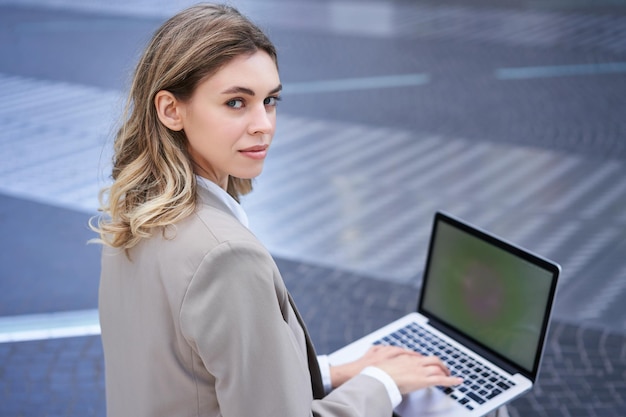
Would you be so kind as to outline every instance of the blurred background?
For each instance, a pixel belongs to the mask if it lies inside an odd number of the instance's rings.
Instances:
[[[538,387],[511,405],[512,416],[626,416],[626,64],[626,0],[255,1],[230,1],[264,29],[277,46],[284,93],[279,108],[278,130],[263,174],[255,181],[255,191],[243,200],[253,230],[274,255],[309,327],[319,352],[327,354],[415,308],[433,213],[442,209],[562,264],[563,270]],[[0,416],[105,416],[103,361],[97,322],[97,295],[100,248],[86,242],[93,237],[86,224],[97,211],[99,189],[109,181],[112,138],[136,59],[154,30],[169,16],[195,2],[156,0],[0,0]]]

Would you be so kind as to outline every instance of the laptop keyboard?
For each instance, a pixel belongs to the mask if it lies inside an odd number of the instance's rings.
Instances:
[[[375,342],[376,345],[387,345],[398,346],[411,349],[425,355],[436,355],[448,366],[453,375],[462,376],[464,383],[455,387],[436,387],[470,411],[515,385],[513,381],[493,371],[471,357],[467,355],[416,323],[411,323],[395,332]]]

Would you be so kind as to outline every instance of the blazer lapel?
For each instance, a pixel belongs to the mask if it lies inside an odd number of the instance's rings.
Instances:
[[[306,341],[308,365],[310,373],[313,395],[314,399],[322,399],[325,395],[324,388],[316,353],[307,329],[293,300],[290,293],[288,293],[289,302],[304,332]]]

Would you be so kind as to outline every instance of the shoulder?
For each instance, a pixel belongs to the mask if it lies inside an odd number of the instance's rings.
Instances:
[[[198,265],[213,251],[221,252],[225,249],[233,250],[239,248],[246,248],[270,258],[271,257],[263,245],[248,228],[243,225],[231,214],[220,208],[203,203],[199,203],[194,213],[186,218],[167,228],[152,239],[149,246],[153,246],[153,251],[158,257],[158,263],[173,265],[184,263],[189,266]]]
[[[175,245],[183,245],[188,247],[196,247],[199,249],[209,249],[224,243],[235,242],[246,242],[249,244],[262,245],[251,231],[231,214],[219,208],[204,204],[198,204],[194,213],[166,231],[164,238]]]

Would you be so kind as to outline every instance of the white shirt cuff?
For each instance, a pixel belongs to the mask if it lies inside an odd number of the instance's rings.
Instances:
[[[330,372],[330,364],[327,355],[318,355],[317,358],[322,380],[325,393],[328,394],[332,389],[332,384]]]
[[[386,389],[392,404],[392,408],[396,408],[400,404],[402,400],[402,396],[397,386],[391,377],[384,371],[379,368],[372,366],[368,366],[361,371],[361,373],[372,377],[380,381],[384,385]]]

